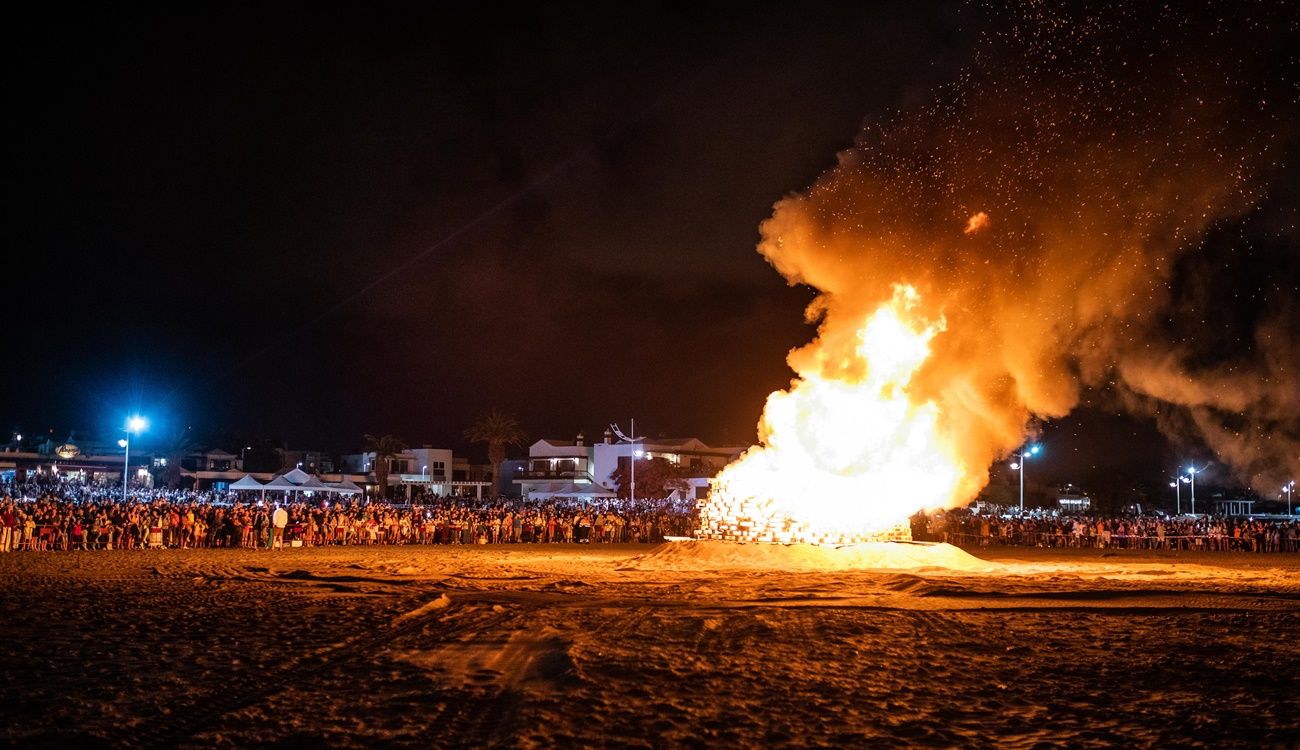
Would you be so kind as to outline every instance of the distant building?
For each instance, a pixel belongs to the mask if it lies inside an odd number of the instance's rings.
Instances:
[[[205,451],[193,451],[180,458],[182,470],[190,472],[239,472],[242,468],[242,460],[236,455],[217,448],[213,448]],[[166,457],[155,459],[154,464],[159,467],[166,467]]]
[[[390,487],[404,487],[408,499],[417,487],[437,496],[466,495],[482,496],[486,490],[491,495],[491,481],[484,476],[490,474],[485,467],[471,465],[467,458],[456,458],[451,449],[436,448],[427,445],[417,448],[409,448],[387,459],[389,471],[387,482]],[[340,460],[344,471],[364,476],[366,484],[372,487],[378,486],[373,472],[378,459],[374,451],[343,455]]]
[[[120,448],[116,454],[108,452],[87,453],[65,449],[60,453],[49,453],[17,451],[0,452],[0,482],[20,484],[39,477],[58,477],[100,485],[119,485],[122,481],[124,455]],[[132,482],[146,486],[153,486],[153,476],[150,470],[152,455],[131,451],[129,469]],[[68,446],[61,442],[58,447]]]
[[[594,476],[607,486],[612,486],[612,478],[620,466],[626,466],[636,451],[638,459],[645,460],[663,458],[672,464],[685,470],[690,495],[698,499],[707,495],[710,480],[724,467],[740,456],[749,446],[711,446],[696,438],[648,438],[634,443],[614,442],[613,436],[607,429],[603,442],[594,447]]]
[[[308,450],[284,449],[280,450],[282,458],[282,466],[286,471],[295,468],[299,468],[310,474],[334,473],[336,469],[333,459],[330,455],[322,451]]]
[[[578,486],[592,484],[614,490],[614,475],[621,466],[626,466],[635,453],[639,460],[662,458],[686,470],[688,491],[694,497],[702,497],[707,493],[709,480],[744,451],[747,446],[709,446],[697,438],[648,438],[635,443],[615,442],[613,434],[607,429],[600,444],[588,445],[581,433],[573,440],[541,439],[530,446],[526,468],[512,467],[512,481],[523,495],[554,492],[570,484]],[[645,488],[647,492],[658,493],[658,489]]]
[[[324,481],[340,481],[344,477],[336,473],[333,460],[322,451],[310,450],[279,449],[280,467],[277,471],[257,472],[245,472],[243,457],[218,448],[192,451],[181,458],[180,474],[183,482],[199,490],[223,490],[248,473],[260,481],[264,482],[285,471],[300,469],[309,474],[317,475]],[[159,457],[153,460],[154,471],[160,476],[165,474],[167,458]]]
[[[1241,499],[1225,499],[1213,501],[1216,515],[1233,516],[1248,516],[1253,515],[1253,507],[1254,501]]]
[[[1091,498],[1084,493],[1065,491],[1058,492],[1057,502],[1060,512],[1068,514],[1083,513],[1089,512],[1091,508]]]
[[[593,446],[587,445],[583,435],[579,434],[573,442],[560,439],[541,439],[530,445],[526,468],[514,471],[512,481],[518,486],[520,494],[525,497],[534,494],[548,494],[570,485],[589,485],[594,483],[593,467],[594,461]]]
[[[505,459],[498,468],[495,484],[496,492],[517,498],[521,493],[521,485],[516,480],[522,478],[523,473],[527,471],[529,466],[529,459]]]

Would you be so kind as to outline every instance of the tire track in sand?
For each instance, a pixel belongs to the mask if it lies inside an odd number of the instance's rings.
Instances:
[[[245,688],[230,686],[204,698],[194,710],[172,715],[154,729],[142,727],[110,746],[133,750],[149,750],[174,747],[218,726],[226,716],[252,706],[299,683],[299,672],[335,668],[341,664],[366,655],[404,636],[415,634],[439,618],[449,623],[435,635],[435,643],[447,642],[471,630],[496,627],[508,617],[507,613],[452,604],[445,606],[429,606],[447,596],[440,592],[439,597],[395,619],[389,628],[353,638],[289,661]],[[456,715],[457,728],[463,731],[476,731],[485,739],[492,738],[490,716]],[[462,703],[455,713],[471,714]],[[489,713],[490,706],[473,713]]]

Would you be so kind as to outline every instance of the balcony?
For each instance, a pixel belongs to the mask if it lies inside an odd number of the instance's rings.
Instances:
[[[532,470],[516,471],[514,475],[515,480],[561,480],[565,481],[584,480],[591,481],[591,476],[586,470],[576,469],[550,469],[546,470]]]

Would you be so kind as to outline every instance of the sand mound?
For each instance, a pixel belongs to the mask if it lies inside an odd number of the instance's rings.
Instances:
[[[998,565],[975,557],[950,544],[878,542],[835,547],[811,545],[743,544],[714,541],[687,541],[662,544],[649,553],[632,558],[618,569],[625,570],[691,571],[733,569],[806,570],[898,570],[937,569],[967,572],[990,572],[998,569]]]

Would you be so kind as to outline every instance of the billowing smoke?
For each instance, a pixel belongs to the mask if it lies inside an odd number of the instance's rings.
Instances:
[[[1198,435],[1244,481],[1266,492],[1300,464],[1300,312],[1295,289],[1259,288],[1253,338],[1224,357],[1204,357],[1180,308],[1197,295],[1192,275],[1209,233],[1249,217],[1288,174],[1297,112],[1296,12],[1286,3],[1241,3],[1212,6],[1101,4],[1092,10],[1066,13],[1032,2],[996,10],[966,73],[927,103],[866,127],[855,144],[806,192],[781,200],[762,228],[760,251],[788,280],[821,290],[807,314],[821,325],[817,339],[789,356],[796,371],[814,368],[824,377],[856,380],[869,365],[853,354],[862,322],[904,283],[919,290],[923,317],[947,322],[910,390],[915,401],[932,400],[941,407],[941,423],[973,477],[963,494],[972,495],[987,480],[986,467],[1022,444],[1036,420],[1067,415],[1093,387],[1133,410],[1151,414],[1174,436]],[[1297,236],[1292,214],[1278,225],[1274,242],[1285,242],[1294,269]],[[1213,296],[1213,268],[1202,282]],[[1245,250],[1235,262],[1254,262]],[[1220,305],[1242,304],[1229,296]]]

